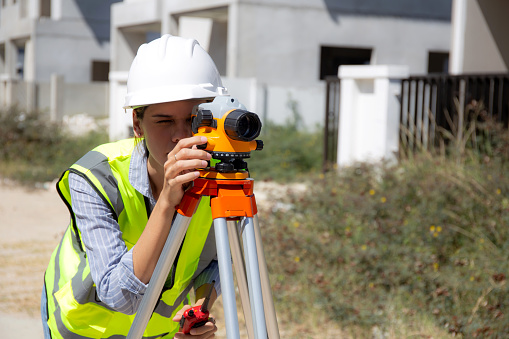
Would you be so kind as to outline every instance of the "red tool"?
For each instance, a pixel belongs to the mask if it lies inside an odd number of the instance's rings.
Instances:
[[[179,331],[185,334],[189,334],[192,328],[197,328],[202,326],[206,324],[209,320],[209,316],[208,305],[215,282],[214,280],[210,289],[202,305],[193,307],[185,311],[179,323],[180,327]]]

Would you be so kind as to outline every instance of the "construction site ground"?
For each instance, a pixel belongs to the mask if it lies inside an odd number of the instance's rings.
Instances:
[[[52,252],[58,243],[69,221],[69,217],[67,209],[60,199],[53,183],[49,183],[38,189],[29,189],[11,183],[0,183],[0,322],[0,338],[9,339],[30,338],[34,339],[43,338],[40,314],[40,300],[43,282],[43,275]],[[266,200],[263,193],[257,193],[257,202],[260,209]],[[224,328],[217,333],[217,337],[224,337]],[[213,314],[220,320],[222,314]],[[214,312],[222,313],[220,308]]]
[[[11,184],[0,184],[0,292],[0,337],[4,339],[25,338],[43,338],[40,314],[40,300],[43,282],[43,275],[53,249],[57,245],[69,219],[67,209],[60,199],[53,185],[47,185],[48,189],[29,189]]]

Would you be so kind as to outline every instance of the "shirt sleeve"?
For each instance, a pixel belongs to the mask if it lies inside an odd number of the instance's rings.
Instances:
[[[77,226],[80,231],[86,250],[92,278],[96,285],[98,297],[106,304],[119,312],[127,314],[134,314],[137,309],[146,290],[147,285],[143,283],[134,275],[132,249],[129,252],[122,238],[122,233],[109,206],[101,198],[95,190],[90,186],[86,180],[78,175],[71,173],[68,177],[73,209],[76,219]]]

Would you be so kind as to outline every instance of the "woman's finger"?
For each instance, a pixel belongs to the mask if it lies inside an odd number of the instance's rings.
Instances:
[[[215,324],[211,322],[208,322],[204,325],[196,328],[192,328],[190,332],[190,334],[195,336],[199,335],[203,335],[210,334],[210,335],[214,334],[217,330],[217,328]]]
[[[168,162],[165,165],[165,175],[167,180],[173,179],[182,174],[185,174],[191,171],[193,172],[199,168],[205,168],[208,166],[208,162],[204,160],[180,160],[172,164]]]
[[[185,149],[191,149],[193,146],[200,145],[207,143],[207,138],[205,137],[197,136],[193,136],[193,137],[181,139],[174,148],[174,150],[177,154],[180,150]]]
[[[182,185],[186,183],[194,180],[198,177],[200,173],[197,171],[192,171],[194,172],[189,172],[184,174],[178,175],[171,179],[169,181],[170,186]]]
[[[192,308],[190,305],[184,305],[176,314],[172,320],[175,322],[179,322],[181,320],[182,316],[186,310]]]

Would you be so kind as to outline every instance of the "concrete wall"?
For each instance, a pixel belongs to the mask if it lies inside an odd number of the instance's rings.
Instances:
[[[507,37],[509,30],[509,21],[506,19],[509,14],[509,2],[501,0],[476,0],[467,2],[467,24],[465,28],[465,43],[463,69],[463,73],[484,72],[505,72],[509,71],[509,41]]]
[[[240,3],[239,30],[241,36],[239,40],[237,68],[239,77],[256,77],[259,81],[281,85],[304,85],[319,83],[320,59],[320,46],[373,48],[372,64],[408,65],[411,73],[426,73],[428,51],[448,51],[450,44],[450,25],[448,21],[429,21],[400,17],[391,17],[335,12],[332,19],[331,14],[320,1],[308,1],[306,6],[292,5],[283,6],[279,0],[273,4]]]
[[[228,88],[229,94],[239,100],[249,110],[259,115],[264,125],[268,120],[282,125],[294,117],[294,109],[302,118],[300,125],[314,130],[319,125],[323,125],[324,114],[325,110],[324,83],[313,86],[275,86],[262,84],[253,78],[234,78],[222,77],[223,86]],[[110,87],[110,140],[117,140],[127,137],[132,127],[132,111],[122,109],[126,92],[127,72],[117,72],[110,75],[111,80]]]
[[[63,74],[67,82],[86,83],[91,81],[91,69],[92,61],[109,61],[110,8],[111,4],[122,0],[52,0],[50,17],[40,17],[40,2],[35,0],[13,2],[9,1],[0,13],[0,43],[4,46],[6,53],[6,60],[1,62],[3,75],[15,78],[15,63],[17,48],[25,47],[25,63],[23,80],[37,82],[50,80],[51,74],[58,73]]]
[[[223,77],[223,83],[228,89],[230,95],[236,98],[245,105],[247,109],[258,114],[263,123],[269,121],[279,124],[287,123],[289,119],[293,119],[295,113],[302,118],[300,124],[309,128],[313,128],[323,123],[325,107],[325,100],[323,97],[325,85],[323,82],[316,85],[304,86],[285,86],[269,85],[261,83],[254,78],[231,78]]]
[[[110,47],[109,43],[110,33],[110,5],[120,0],[103,0],[87,1],[81,0],[67,1],[61,0],[52,2],[52,20],[42,20],[36,25],[34,34],[36,61],[36,81],[49,81],[52,73],[58,73],[64,76],[66,82],[81,83],[91,82],[91,73],[92,61],[109,61],[110,55]]]
[[[320,78],[321,46],[368,48],[373,50],[371,64],[407,65],[412,74],[427,72],[428,55],[430,51],[448,52],[450,44],[450,30],[451,0],[408,1],[402,0],[331,1],[327,0],[259,0],[255,1],[233,0],[170,0],[166,1],[150,0],[131,0],[113,5],[112,10],[112,71],[116,74],[127,72],[139,45],[145,41],[149,32],[159,28],[162,34],[169,33],[196,38],[211,54],[231,94],[264,119],[283,123],[294,116],[289,104],[293,103],[303,118],[303,125],[309,128],[323,123],[325,107],[325,82]],[[111,94],[115,96],[122,96],[122,81],[113,81]],[[112,115],[124,120],[120,107],[112,107]],[[112,97],[110,101],[112,105],[124,99]]]
[[[105,82],[100,82],[88,84],[74,83],[66,83],[64,82],[61,87],[62,91],[60,94],[62,99],[59,111],[64,115],[86,114],[96,117],[107,117],[109,113],[109,84]],[[51,94],[51,84],[48,82],[33,84],[35,83],[20,81],[13,81],[9,86],[12,94],[11,103],[17,102],[20,109],[28,109],[32,101],[27,100],[32,90],[37,107],[30,107],[39,109],[42,113],[50,114],[52,92]],[[7,107],[5,95],[5,83],[0,83],[0,102],[2,106]],[[58,119],[63,118],[60,115]]]
[[[63,75],[67,82],[80,83],[87,83],[91,81],[92,65],[92,60],[101,61],[109,61],[109,43],[99,44],[87,34],[83,33],[87,31],[87,27],[83,22],[69,23],[62,25],[56,25],[51,22],[44,22],[37,26],[36,38],[34,38],[36,59],[36,77],[37,81],[49,81],[52,74],[57,73]],[[64,35],[57,33],[64,28],[68,32]]]

